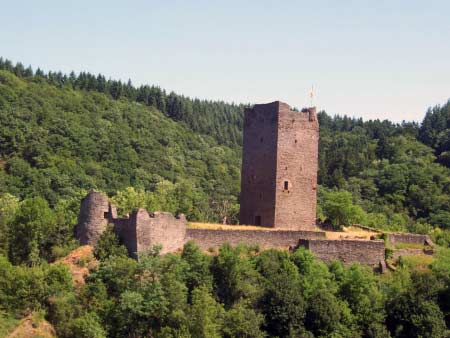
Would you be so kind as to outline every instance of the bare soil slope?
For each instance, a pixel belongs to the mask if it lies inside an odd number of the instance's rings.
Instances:
[[[5,338],[56,338],[56,334],[54,329],[52,325],[46,321],[42,319],[37,319],[35,315],[31,314],[21,320],[20,324]]]
[[[67,266],[72,276],[75,286],[79,286],[85,284],[85,277],[89,274],[89,270],[95,267],[99,262],[94,258],[93,253],[93,247],[88,245],[84,245],[86,246],[81,246],[74,250],[65,257],[55,262],[55,264],[62,264]]]

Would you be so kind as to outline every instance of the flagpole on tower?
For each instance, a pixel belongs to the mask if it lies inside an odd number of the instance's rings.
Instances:
[[[314,105],[314,85],[311,86],[310,95],[310,107],[313,107]]]

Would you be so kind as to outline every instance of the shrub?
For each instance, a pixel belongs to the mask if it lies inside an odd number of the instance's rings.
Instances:
[[[121,245],[117,236],[113,230],[113,225],[110,224],[100,237],[95,247],[94,252],[94,256],[99,260],[104,260],[111,256],[126,256],[128,252],[125,246]]]
[[[366,218],[366,214],[360,206],[353,204],[351,193],[346,191],[322,191],[322,209],[325,216],[332,224],[335,229],[340,229],[344,225],[349,225],[353,223],[360,223]]]
[[[385,258],[387,259],[391,259],[393,256],[393,250],[390,248],[386,247],[385,250]]]

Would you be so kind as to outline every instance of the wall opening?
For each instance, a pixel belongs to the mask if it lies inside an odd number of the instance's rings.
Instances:
[[[104,217],[105,219],[109,219],[109,212],[104,212]]]
[[[288,181],[284,181],[284,190],[288,190],[289,188],[289,182]]]
[[[256,217],[255,215],[255,225],[256,225],[260,226],[261,224],[261,216],[257,215]]]

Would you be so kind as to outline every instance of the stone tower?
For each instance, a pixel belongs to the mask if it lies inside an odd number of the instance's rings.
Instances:
[[[285,103],[276,101],[268,104],[258,104],[251,108],[245,110],[244,123],[243,156],[241,180],[240,217],[240,223],[295,230],[314,228],[316,216],[316,205],[319,127],[315,108],[304,109],[300,112],[294,111]]]
[[[112,222],[113,218],[117,217],[117,213],[115,207],[109,203],[107,196],[99,192],[92,191],[81,201],[80,212],[78,218],[78,224],[75,229],[75,237],[79,240],[81,245],[95,245],[101,235],[106,229],[107,225]]]

